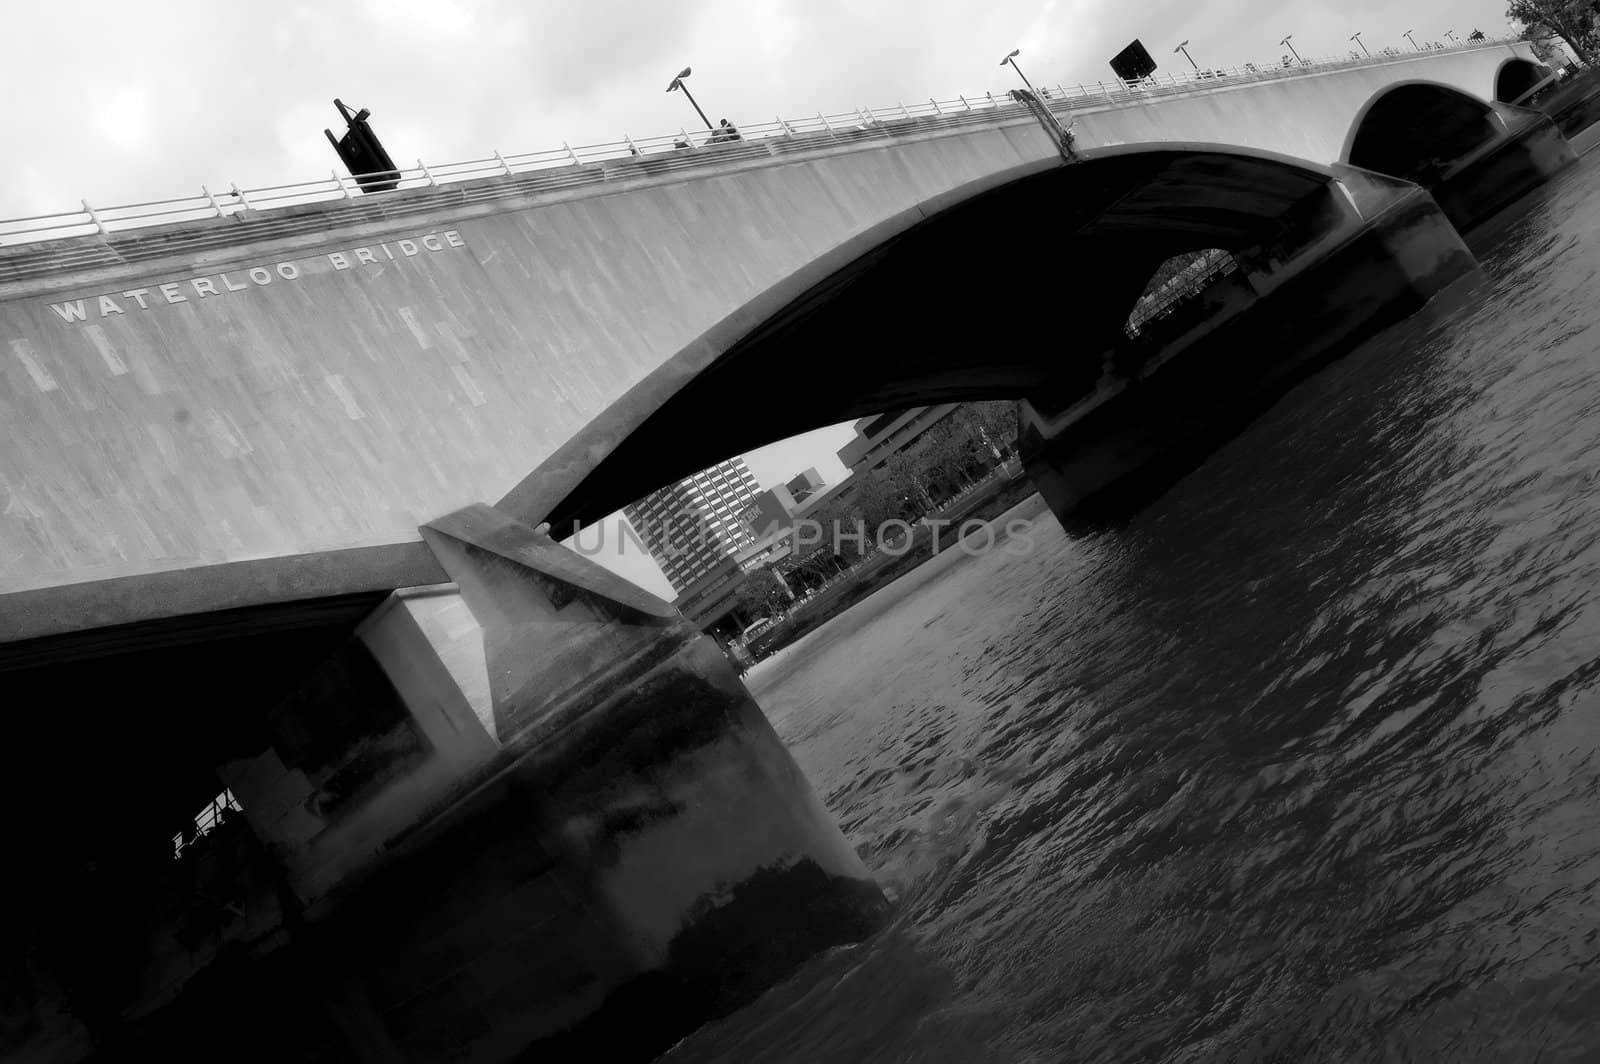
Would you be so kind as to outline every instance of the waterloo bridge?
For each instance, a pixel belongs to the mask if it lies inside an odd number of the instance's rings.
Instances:
[[[1017,398],[1028,474],[1060,517],[1126,477],[1249,416],[1292,382],[1476,268],[1460,235],[1576,158],[1551,117],[1518,104],[1550,79],[1524,43],[1496,43],[1139,86],[1057,88],[1032,99],[968,98],[744,127],[742,141],[712,144],[677,136],[407,170],[399,190],[362,196],[346,178],[0,224],[0,662],[10,707],[5,811],[14,853],[31,855],[5,933],[32,957],[31,979],[8,978],[0,1051],[88,1056],[91,1036],[168,1049],[216,1036],[248,1041],[271,1059],[502,1059],[524,1050],[646,1056],[699,1020],[734,1008],[822,947],[863,937],[884,919],[885,900],[716,648],[661,602],[534,530],[549,521],[559,535],[714,461],[799,432],[886,409],[966,399]],[[1205,315],[1130,360],[1125,322],[1154,271],[1173,255],[1214,247],[1240,267],[1206,294]],[[242,812],[179,863],[171,839],[223,787]],[[747,402],[797,376],[828,383],[797,404]]]

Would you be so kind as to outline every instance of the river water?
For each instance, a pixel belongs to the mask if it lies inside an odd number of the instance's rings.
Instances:
[[[1301,386],[1124,528],[1068,539],[1036,497],[1016,510],[1033,528],[980,556],[945,553],[752,672],[748,682],[803,769],[897,905],[894,925],[865,944],[823,956],[756,1003],[681,1043],[669,1061],[1597,1061],[1600,1055],[1600,152],[1476,241],[1484,272]]]

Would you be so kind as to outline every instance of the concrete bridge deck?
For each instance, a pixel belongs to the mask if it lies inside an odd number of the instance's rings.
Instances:
[[[570,489],[650,411],[724,351],[802,296],[946,209],[1064,164],[1053,141],[1021,106],[1005,105],[578,166],[497,177],[0,249],[0,595],[245,562],[281,573],[361,547],[415,560],[418,525],[475,499],[500,499],[559,452],[563,468],[542,478]],[[1249,228],[1256,181],[1299,171],[1312,185],[1331,181],[1371,103],[1396,86],[1420,82],[1488,102],[1504,67],[1532,58],[1526,44],[1497,43],[1092,98],[1051,101],[1087,161],[1123,175],[1092,196],[1135,253],[1106,253],[1115,227],[1061,233],[1031,251],[1062,263],[1062,279],[1114,270],[1119,284],[1079,286],[1086,321],[1109,290],[1128,305],[1159,258],[1199,239],[1220,245]],[[531,521],[560,497],[533,499],[524,485],[514,510]],[[279,575],[245,593],[274,596],[273,586],[307,586]],[[41,609],[33,594],[0,610],[2,617]],[[1014,299],[1014,278],[972,298]],[[909,392],[863,395],[842,415]],[[946,261],[950,278],[971,275],[974,259]],[[1015,376],[976,388],[983,395],[1015,389]],[[9,620],[12,638],[53,628]],[[1172,164],[1129,167],[1110,160],[1140,156]]]

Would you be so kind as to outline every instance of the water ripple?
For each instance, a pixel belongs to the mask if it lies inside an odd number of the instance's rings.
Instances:
[[[685,1041],[669,1060],[1032,1061],[1600,1060],[1600,645],[1600,305],[1600,168],[1591,160],[1500,230],[1479,277],[1306,383],[1123,530],[1069,541],[1036,499],[1016,511],[1034,522],[1031,554],[942,555],[750,675],[754,690],[797,759],[898,905],[894,927],[861,946],[825,956],[756,1004]]]

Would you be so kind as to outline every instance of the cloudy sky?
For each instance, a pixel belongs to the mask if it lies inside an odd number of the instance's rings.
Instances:
[[[1502,0],[1218,0],[875,0],[323,0],[316,4],[281,0],[3,0],[7,37],[0,92],[10,103],[0,114],[0,218],[72,209],[82,200],[108,205],[197,193],[200,185],[251,187],[326,177],[337,161],[322,131],[338,125],[332,98],[372,110],[372,124],[399,165],[447,161],[671,132],[695,121],[686,99],[663,89],[680,67],[693,64],[691,87],[711,117],[750,122],[1011,88],[1014,81],[997,63],[1011,47],[1034,84],[1090,82],[1111,76],[1105,60],[1138,37],[1166,70],[1186,62],[1172,50],[1183,39],[1201,66],[1278,61],[1287,32],[1303,56],[1344,55],[1358,29],[1370,48],[1405,46],[1405,29],[1424,42],[1480,28],[1491,37],[1508,31]],[[849,434],[837,429],[751,457],[763,486],[813,464],[836,474],[831,455]],[[635,558],[628,572],[659,591],[665,585]]]

